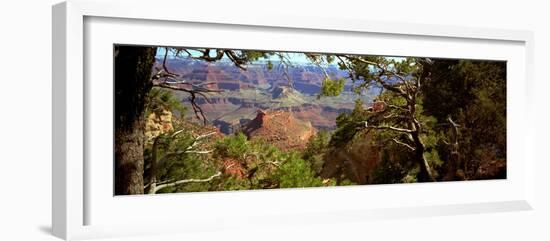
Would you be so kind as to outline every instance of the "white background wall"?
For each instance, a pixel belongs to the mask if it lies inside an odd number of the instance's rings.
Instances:
[[[535,34],[535,56],[536,100],[535,107],[539,110],[536,117],[538,139],[537,186],[537,198],[534,211],[526,212],[455,216],[326,225],[306,225],[292,228],[255,230],[229,230],[223,233],[205,233],[167,237],[148,237],[116,239],[117,240],[298,240],[396,240],[400,239],[415,240],[550,240],[550,190],[546,174],[550,169],[549,160],[543,155],[550,133],[547,127],[550,109],[547,92],[550,88],[547,71],[550,61],[548,57],[550,45],[550,8],[542,0],[504,1],[459,0],[451,1],[406,0],[372,1],[334,0],[330,1],[284,1],[280,0],[262,1],[219,1],[215,3],[206,0],[202,0],[205,4],[205,9],[186,9],[181,11],[203,11],[208,15],[207,6],[222,5],[235,14],[244,14],[248,11],[279,11],[294,15],[311,16],[324,16],[422,23],[533,30]],[[50,235],[51,203],[51,4],[59,2],[51,0],[14,0],[2,2],[0,9],[1,26],[0,43],[0,191],[0,240],[57,240]]]

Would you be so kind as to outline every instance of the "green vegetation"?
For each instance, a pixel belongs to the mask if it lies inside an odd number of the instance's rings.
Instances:
[[[216,139],[207,138],[201,147],[212,150],[175,156],[163,164],[162,171],[157,171],[157,180],[184,180],[189,179],[204,180],[215,177],[207,181],[189,182],[163,189],[158,192],[184,192],[306,187],[355,184],[356,176],[348,176],[355,170],[347,170],[363,158],[379,159],[378,164],[367,173],[366,183],[378,184],[444,180],[475,179],[476,168],[488,160],[505,158],[505,88],[503,67],[499,63],[472,61],[435,60],[429,63],[411,57],[400,60],[377,57],[351,57],[345,64],[354,77],[356,97],[353,112],[339,114],[334,132],[320,131],[311,137],[303,151],[282,151],[269,143],[257,139],[249,140],[242,132]],[[157,137],[157,155],[196,148],[196,137],[202,135],[184,129],[185,134],[175,135],[171,132]],[[149,95],[149,112],[168,109],[176,113],[184,113],[185,108],[168,92],[153,88]],[[335,97],[341,95],[344,88],[345,79],[333,80],[325,79],[318,98]],[[338,174],[326,175],[327,161],[332,161],[343,149],[351,164],[342,163],[336,165]],[[382,89],[373,104],[364,103],[361,94],[374,86]],[[238,93],[260,102],[277,101],[253,90],[244,90]],[[281,99],[291,106],[300,105],[305,101],[298,92],[293,93],[300,104]],[[460,154],[452,147],[451,142],[461,143]],[[422,78],[424,83],[421,88],[415,87]],[[147,156],[153,152],[147,147]],[[220,95],[232,95],[235,93],[223,93]],[[426,71],[431,73],[426,78]],[[364,81],[369,78],[373,81]]]
[[[220,92],[207,86],[181,80],[165,66],[155,74],[139,73],[150,77],[149,84],[138,90],[123,85],[125,91],[148,91],[135,94],[144,107],[117,112],[118,119],[133,118],[128,126],[139,130],[117,129],[117,140],[133,140],[131,148],[122,151],[123,143],[117,143],[117,157],[128,161],[136,158],[130,154],[143,154],[143,163],[131,164],[143,169],[138,178],[121,164],[117,175],[134,185],[142,183],[143,188],[121,184],[118,193],[129,194],[144,192],[153,193],[192,192],[333,186],[364,184],[381,184],[506,178],[506,63],[496,61],[461,60],[349,55],[343,54],[303,54],[317,66],[337,65],[349,74],[348,78],[332,78],[323,69],[326,79],[320,80],[321,88],[319,95],[305,95],[293,89],[291,82],[284,88],[267,84],[257,88],[245,88],[234,91]],[[217,128],[206,124],[208,115],[196,101],[197,97],[207,99],[206,94],[223,98],[238,97],[241,101],[254,104],[241,112],[238,103],[222,103],[223,107],[231,109],[233,116],[224,117],[241,121],[254,118],[249,109],[260,107],[267,110],[283,107],[299,107],[310,103],[323,102],[325,107],[354,107],[350,112],[339,112],[335,120],[336,129],[330,131],[307,129],[302,136],[300,130],[292,129],[303,142],[298,144],[276,145],[275,140],[287,140],[290,135],[282,136],[279,131],[292,124],[293,116],[278,114],[285,117],[273,129],[262,132],[263,138],[254,138],[244,127],[229,135],[223,135]],[[284,68],[292,67],[292,60],[282,52],[251,51],[220,49],[167,49],[177,54],[194,51],[193,58],[210,62],[218,61],[225,57],[234,63],[237,71],[246,71],[247,64],[261,60],[269,70],[274,68],[272,58],[279,57]],[[186,118],[189,111],[203,123],[199,124]],[[189,99],[189,107],[181,105],[183,98]],[[132,66],[124,70],[131,72]],[[261,118],[269,114],[262,112]]]
[[[211,191],[260,189],[302,187],[314,187],[323,186],[323,180],[315,172],[308,161],[301,158],[298,152],[283,152],[274,146],[264,142],[256,140],[250,141],[241,133],[224,137],[216,141],[205,141],[204,145],[199,145],[203,148],[212,148],[213,152],[204,154],[200,151],[194,152],[185,152],[180,150],[188,150],[197,139],[188,134],[176,135],[169,133],[157,137],[157,155],[170,157],[158,162],[156,177],[157,187],[163,183],[168,183],[180,180],[196,180],[158,190],[151,193],[192,192]],[[153,154],[151,146],[146,153],[146,163],[150,165]],[[217,176],[218,170],[224,170],[221,175]],[[212,180],[201,182],[213,176]],[[168,153],[180,153],[172,156]],[[193,132],[185,129],[182,133],[186,131]],[[149,175],[148,180],[152,180]]]
[[[333,96],[338,96],[342,93],[344,89],[344,85],[346,81],[346,79],[342,78],[337,80],[333,80],[326,78],[322,83],[322,87],[321,92],[319,96],[319,98],[322,96],[329,96],[335,97]]]
[[[174,113],[182,117],[186,114],[187,108],[181,104],[179,99],[170,91],[160,88],[152,88],[149,93],[147,97],[145,114],[146,116],[150,113],[162,114],[160,113],[165,110],[169,110]]]
[[[322,130],[310,139],[305,150],[302,155],[302,158],[308,162],[311,166],[312,170],[318,175],[321,173],[324,163],[325,155],[329,148],[330,133]]]
[[[275,174],[275,180],[277,180],[280,188],[305,187],[318,187],[323,185],[321,178],[315,176],[315,172],[311,168],[309,163],[298,157],[298,154],[293,153],[288,156],[286,162],[278,168]]]

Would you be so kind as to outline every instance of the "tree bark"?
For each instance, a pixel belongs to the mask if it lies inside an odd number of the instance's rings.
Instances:
[[[143,155],[145,139],[145,105],[146,97],[152,85],[151,80],[152,67],[155,61],[156,48],[146,47],[122,46],[116,46],[114,56],[115,84],[115,153],[115,195],[139,194],[143,194],[144,190],[143,171],[144,173],[144,155]]]
[[[417,161],[420,168],[420,171],[417,176],[418,182],[432,182],[436,181],[432,174],[432,172],[424,153],[425,151],[425,147],[420,138],[417,131],[416,133],[412,133],[413,140],[415,144],[415,158]]]
[[[153,144],[152,149],[152,154],[150,166],[150,173],[149,188],[148,193],[150,194],[154,194],[157,184],[157,172],[158,152],[158,137],[156,137]]]

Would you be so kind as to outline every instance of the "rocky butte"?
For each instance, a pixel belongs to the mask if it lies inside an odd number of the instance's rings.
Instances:
[[[250,140],[255,139],[260,139],[272,144],[282,150],[304,150],[309,140],[316,132],[316,130],[309,121],[305,121],[295,118],[291,112],[283,111],[270,111],[258,110],[255,118],[242,127],[242,131]]]

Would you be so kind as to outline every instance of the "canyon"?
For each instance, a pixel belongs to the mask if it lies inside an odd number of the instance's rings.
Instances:
[[[258,111],[282,111],[292,113],[293,117],[300,121],[309,122],[315,130],[334,130],[336,126],[335,120],[338,115],[352,110],[355,98],[363,98],[366,102],[370,101],[370,95],[364,95],[360,97],[352,92],[353,83],[350,79],[346,83],[344,92],[338,97],[318,97],[322,86],[322,82],[326,77],[321,67],[311,64],[301,64],[286,68],[281,63],[273,62],[273,68],[269,69],[265,61],[248,65],[246,70],[235,67],[231,62],[223,61],[209,63],[185,58],[168,58],[165,65],[174,73],[178,74],[181,78],[191,83],[202,84],[206,88],[224,91],[220,93],[211,93],[206,98],[197,96],[196,103],[200,106],[210,123],[218,128],[225,134],[231,134],[239,131],[257,116]],[[324,67],[331,79],[346,78],[347,74],[336,66],[330,65]],[[190,105],[187,93],[174,91],[174,93],[186,107]],[[193,120],[194,115],[191,109],[185,114],[189,120]],[[157,61],[156,68],[160,68],[161,61]]]

